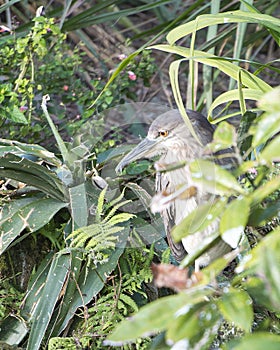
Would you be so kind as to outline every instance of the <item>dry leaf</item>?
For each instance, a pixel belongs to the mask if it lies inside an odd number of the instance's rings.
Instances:
[[[188,275],[188,269],[184,269],[174,265],[170,264],[152,264],[151,267],[154,278],[154,282],[157,287],[166,287],[172,289],[177,292],[187,289],[201,281],[202,277],[201,272],[197,272],[193,273],[189,278]]]

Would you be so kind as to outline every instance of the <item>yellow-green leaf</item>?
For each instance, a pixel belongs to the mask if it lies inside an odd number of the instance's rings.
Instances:
[[[237,247],[240,240],[242,234],[247,223],[250,211],[250,200],[246,197],[240,197],[230,202],[221,218],[220,225],[220,231],[222,239],[233,248]]]
[[[190,163],[190,168],[193,180],[205,191],[211,193],[221,195],[230,195],[236,193],[244,194],[243,188],[239,184],[238,182],[232,174],[214,163],[206,160],[197,160]]]
[[[242,328],[246,332],[250,331],[253,320],[253,314],[252,301],[248,294],[245,291],[233,289],[230,289],[228,293],[224,293],[222,297],[218,301],[217,303],[220,310],[223,315],[229,322],[233,322],[236,326]]]

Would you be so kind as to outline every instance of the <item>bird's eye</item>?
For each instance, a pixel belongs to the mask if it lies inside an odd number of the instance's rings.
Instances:
[[[159,136],[166,137],[168,136],[168,131],[166,130],[162,130],[160,131],[159,132]]]

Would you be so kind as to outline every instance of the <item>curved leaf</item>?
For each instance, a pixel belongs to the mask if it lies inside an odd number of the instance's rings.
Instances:
[[[219,216],[224,209],[226,202],[221,200],[214,202],[209,202],[199,206],[193,211],[177,225],[173,228],[172,232],[172,236],[176,242],[180,241],[180,240],[188,235],[202,230],[205,228]]]
[[[243,85],[251,89],[260,91],[267,92],[272,90],[271,86],[253,74],[249,72],[238,67],[234,64],[229,61],[232,59],[221,58],[212,54],[206,53],[202,51],[197,50],[193,50],[193,52],[188,48],[177,46],[167,45],[161,44],[159,45],[151,46],[150,49],[154,49],[175,54],[183,57],[187,59],[191,59],[197,62],[211,66],[216,68],[220,70],[237,81],[238,81],[239,77],[239,70],[241,69],[241,80]]]
[[[1,237],[0,244],[0,254],[2,254],[15,239],[20,235],[23,230],[27,229],[30,233],[36,231],[48,223],[53,216],[61,209],[67,206],[67,203],[53,199],[54,198],[39,195],[29,198],[24,198],[13,201],[5,207],[5,209],[2,213],[2,219],[0,222],[0,228]]]
[[[231,288],[228,293],[224,293],[217,303],[218,306],[223,315],[229,322],[234,322],[235,326],[239,327],[246,332],[250,332],[253,320],[253,312],[252,301],[248,294],[244,291]]]
[[[221,218],[220,223],[220,231],[222,239],[234,249],[237,247],[248,220],[249,215],[250,211],[250,199],[246,197],[239,197],[228,204]]]
[[[38,188],[38,189],[56,199],[63,201],[65,200],[63,183],[60,180],[55,173],[49,170],[45,167],[27,159],[23,158],[11,153],[7,153],[7,154],[0,158],[0,176],[16,180]]]
[[[216,108],[220,105],[231,101],[238,100],[239,100],[240,96],[240,94],[238,89],[233,89],[235,90],[228,91],[218,96],[211,105],[209,109],[207,118],[212,121],[213,120],[212,115],[213,110]],[[242,89],[244,99],[252,100],[256,100],[257,101],[263,96],[263,92],[261,90],[251,89]]]
[[[238,182],[232,174],[221,167],[209,161],[205,160],[197,160],[190,163],[190,168],[192,176],[193,181],[201,187],[207,192],[220,195],[230,195],[236,193],[244,194],[243,188],[239,184]]]
[[[259,25],[262,25],[270,29],[280,33],[280,21],[278,18],[274,17],[264,14],[248,12],[237,10],[238,11],[233,11],[216,14],[208,14],[202,15],[197,17],[197,19],[177,27],[170,32],[167,36],[167,41],[172,45],[179,40],[187,35],[192,34],[194,30],[198,31],[199,30],[206,27],[219,24],[238,23],[255,23]],[[278,42],[279,45],[279,39]]]

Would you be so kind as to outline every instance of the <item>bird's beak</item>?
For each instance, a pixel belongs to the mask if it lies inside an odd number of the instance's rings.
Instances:
[[[136,160],[146,158],[153,156],[153,150],[154,146],[158,143],[156,140],[152,140],[148,138],[146,138],[142,141],[124,157],[120,162],[115,169],[116,173],[121,173],[122,169],[127,165]]]

